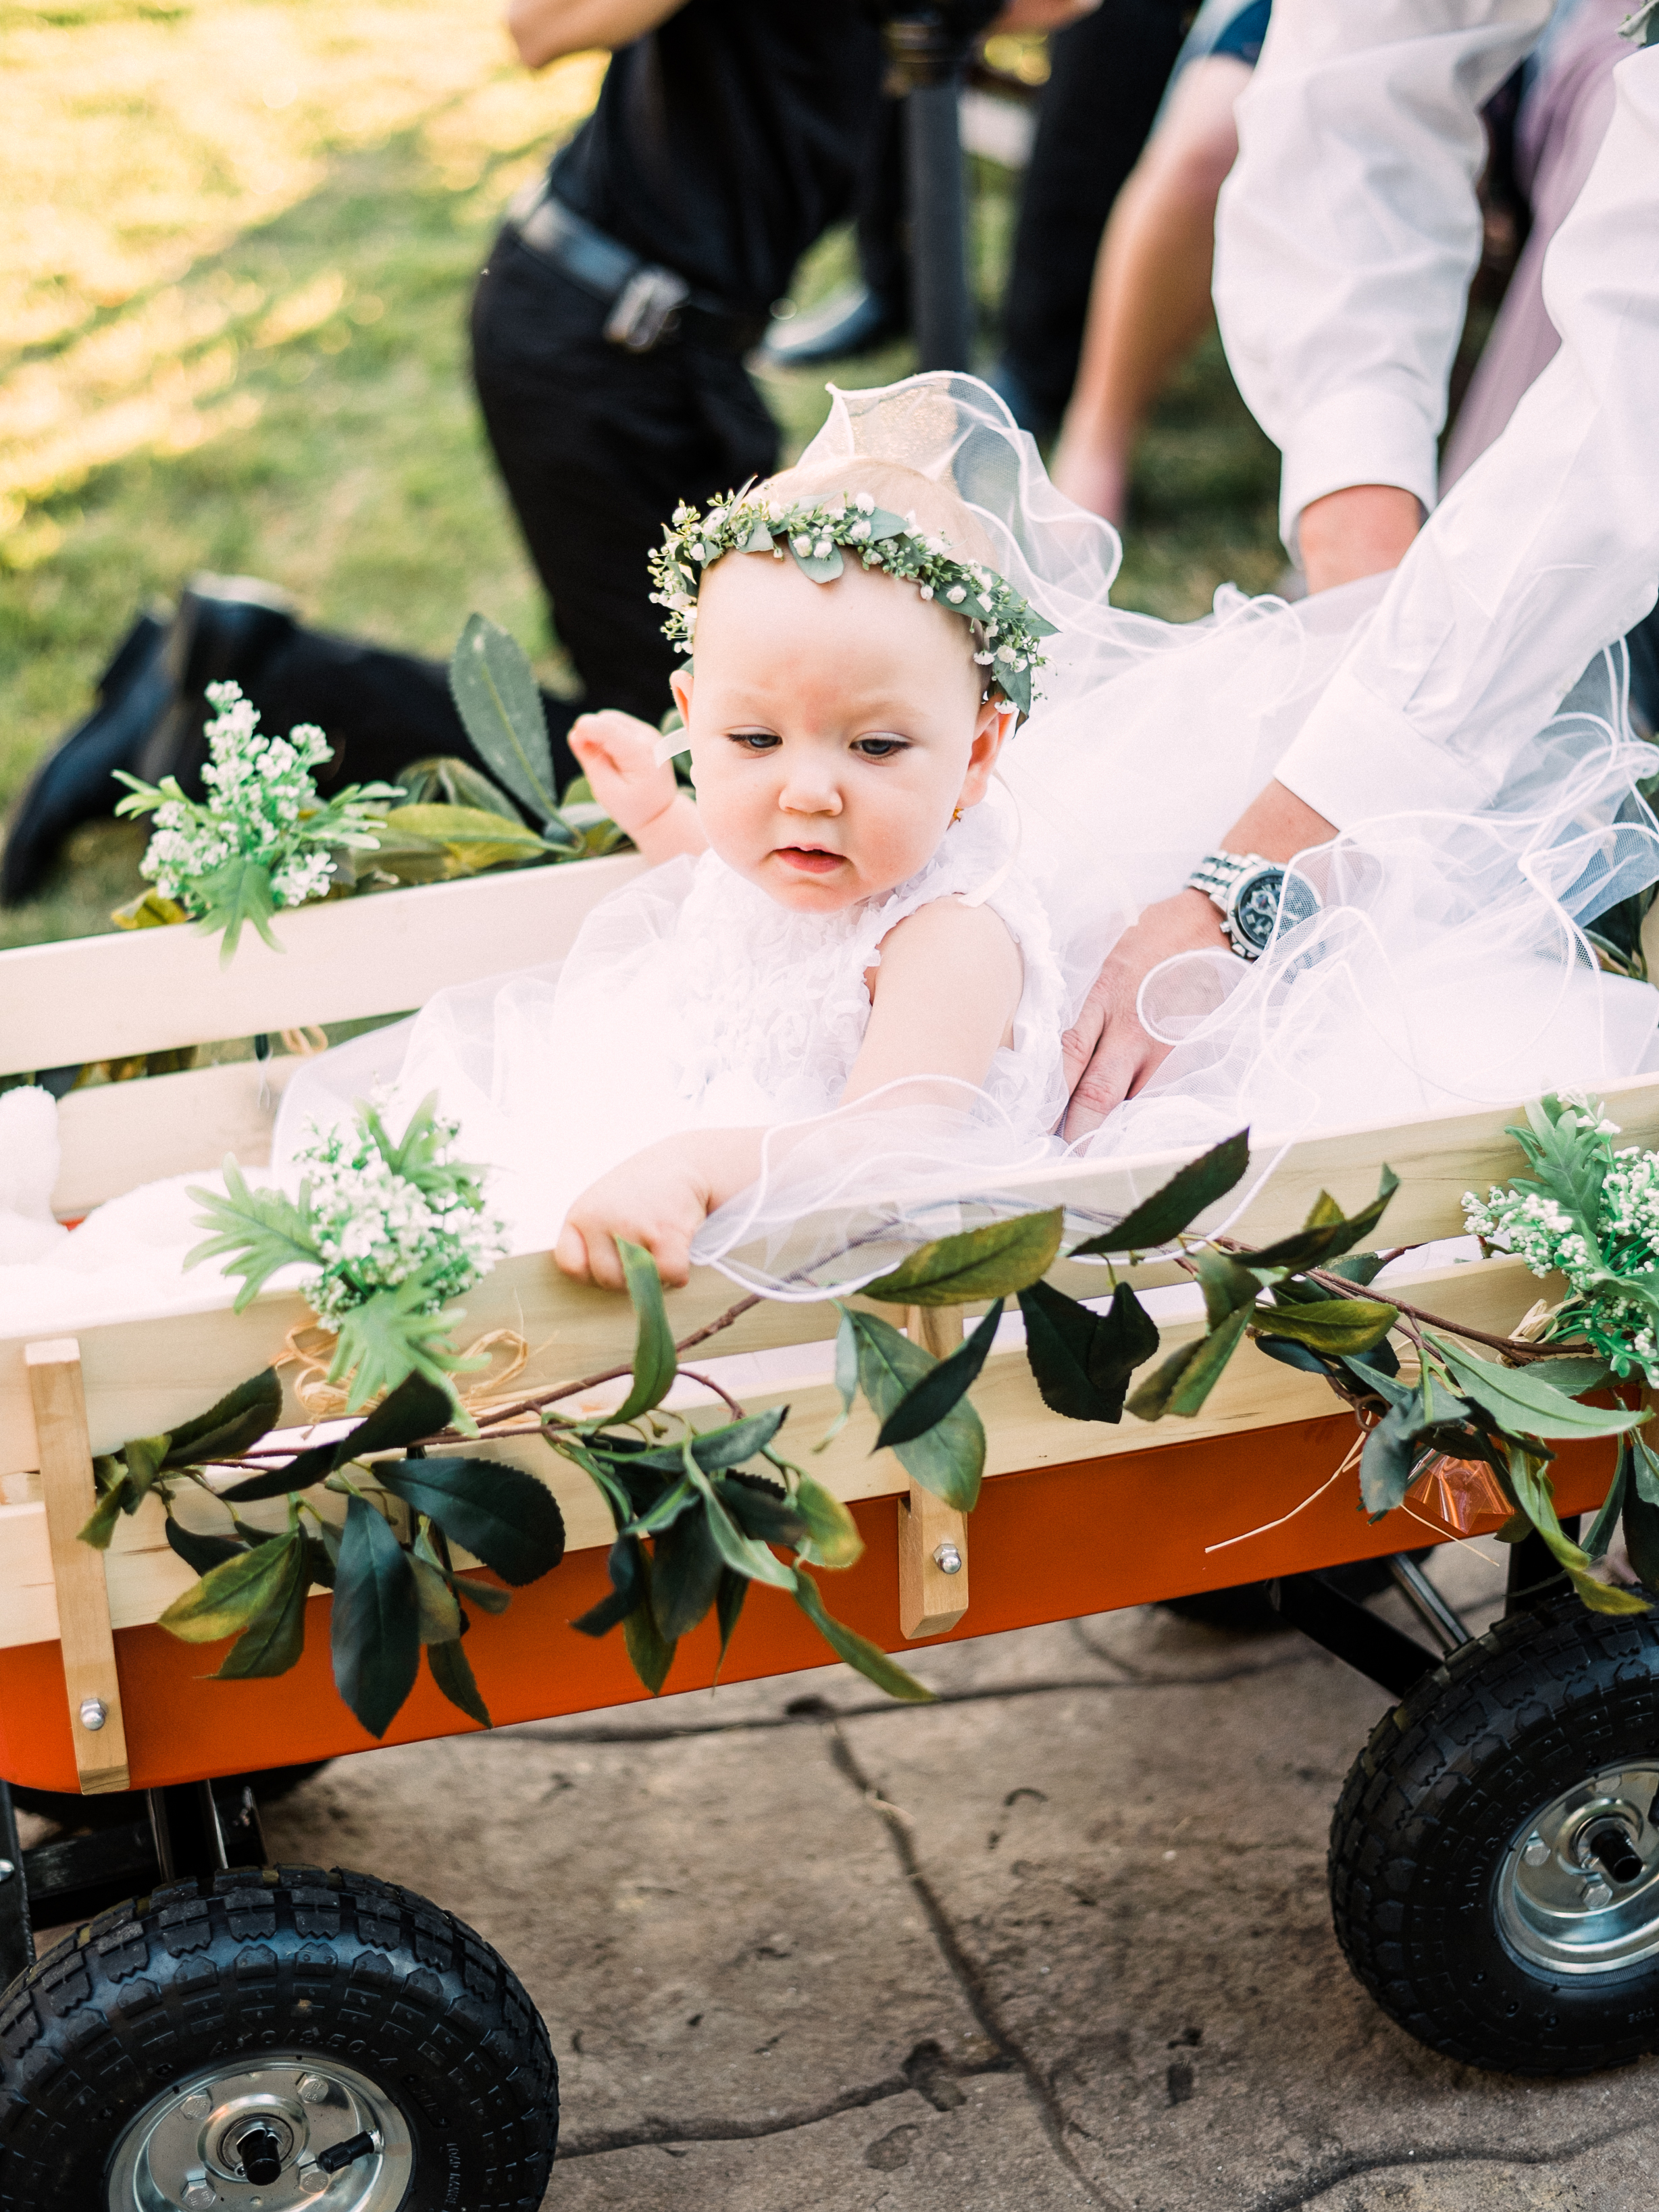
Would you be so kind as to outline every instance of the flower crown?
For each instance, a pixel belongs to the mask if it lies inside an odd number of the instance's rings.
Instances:
[[[857,552],[865,568],[877,568],[919,586],[920,595],[962,615],[973,631],[975,662],[986,671],[986,692],[998,691],[1024,716],[1032,708],[1032,672],[1044,664],[1036,645],[1056,630],[999,575],[981,564],[953,560],[941,535],[923,533],[914,519],[880,509],[868,493],[793,503],[733,493],[703,516],[686,503],[677,507],[660,548],[650,556],[653,603],[668,609],[664,631],[683,653],[692,652],[701,574],[728,551],[787,553],[814,582],[828,583],[843,573],[842,548]]]

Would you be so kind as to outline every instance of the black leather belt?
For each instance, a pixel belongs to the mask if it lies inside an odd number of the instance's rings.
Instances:
[[[741,314],[720,301],[695,291],[682,276],[631,252],[565,206],[543,180],[532,200],[509,211],[508,221],[524,244],[608,307],[604,334],[610,342],[635,353],[649,352],[665,339],[683,335],[726,352],[744,352],[757,342],[768,325],[767,315]]]

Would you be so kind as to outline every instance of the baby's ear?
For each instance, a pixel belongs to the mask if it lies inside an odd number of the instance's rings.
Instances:
[[[684,722],[690,724],[694,684],[693,675],[690,668],[677,668],[671,673],[670,686],[675,702]]]
[[[1017,710],[1000,699],[982,702],[979,709],[965,777],[959,803],[967,807],[981,802],[1003,746],[1017,725]]]

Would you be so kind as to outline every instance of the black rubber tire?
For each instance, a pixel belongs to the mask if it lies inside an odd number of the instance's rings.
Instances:
[[[1427,2047],[1468,2065],[1519,2075],[1575,2075],[1629,2063],[1659,2046],[1659,1955],[1604,1974],[1554,1977],[1512,1952],[1497,1923],[1497,1883],[1506,1850],[1522,1826],[1570,1787],[1622,1759],[1651,1759],[1659,1747],[1659,1616],[1596,1615],[1571,1595],[1504,1620],[1453,1655],[1379,1722],[1350,1771],[1333,1818],[1328,1865],[1335,1933],[1352,1970],[1384,2010]]]
[[[416,1894],[365,1875],[288,1866],[176,1881],[97,1917],[19,1977],[0,2004],[0,2209],[18,2212],[103,2212],[108,2168],[125,2127],[173,2077],[223,2057],[287,2048],[335,2053],[380,2087],[404,2115],[415,2144],[413,2179],[398,2212],[533,2212],[542,2203],[557,2135],[556,2068],[546,2029],[516,1977],[495,1951],[462,1923]]]

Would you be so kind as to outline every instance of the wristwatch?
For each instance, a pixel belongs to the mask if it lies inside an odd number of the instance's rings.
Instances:
[[[1248,961],[1258,958],[1272,939],[1277,927],[1291,927],[1319,911],[1322,902],[1311,883],[1295,871],[1256,854],[1207,854],[1190,873],[1186,886],[1203,892],[1218,909],[1233,951]]]

